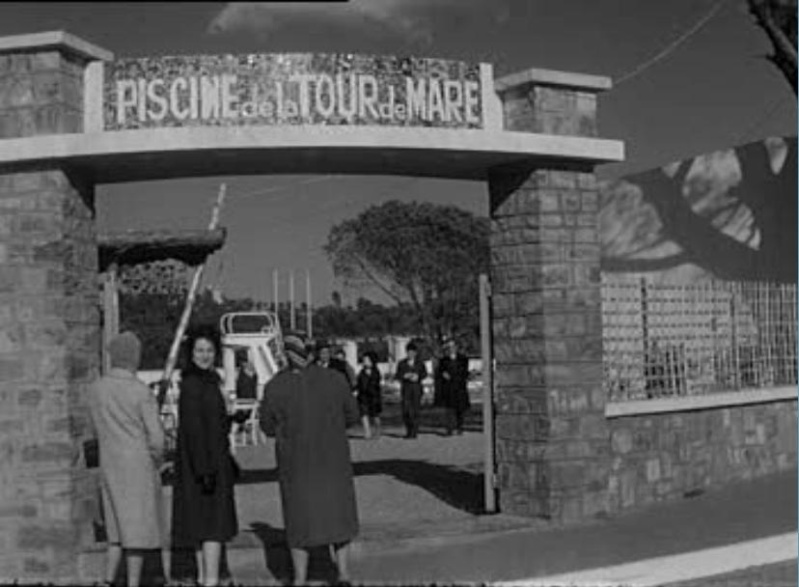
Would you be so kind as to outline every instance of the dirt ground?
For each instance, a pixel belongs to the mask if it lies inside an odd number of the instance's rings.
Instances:
[[[398,405],[390,404],[384,408],[383,435],[378,439],[365,440],[360,426],[353,428],[350,433],[359,515],[364,532],[378,531],[381,525],[415,524],[468,517],[483,511],[483,437],[478,406],[467,419],[466,432],[462,435],[445,436],[443,414],[440,410],[428,407],[423,408],[419,438],[405,439]],[[276,476],[273,441],[269,438],[265,445],[237,448],[236,457],[243,470],[241,482],[235,488],[241,532],[240,541],[247,541],[247,532],[264,533],[283,527]]]
[[[360,424],[349,431],[350,444],[355,476],[356,495],[361,529],[358,543],[391,543],[428,533],[432,535],[461,532],[464,524],[471,524],[484,511],[483,474],[484,437],[482,431],[481,406],[477,402],[467,415],[464,435],[444,435],[444,412],[438,408],[423,405],[419,437],[405,440],[399,405],[390,400],[383,406],[383,435],[377,439],[364,439]],[[240,533],[227,548],[280,548],[284,542],[282,516],[274,455],[274,441],[268,438],[265,444],[237,448],[234,455],[242,469],[242,476],[235,489]],[[177,577],[192,573],[193,562],[183,553],[176,553],[174,563]],[[171,501],[171,487],[166,486],[166,499]],[[282,553],[276,560],[284,558],[287,553]]]

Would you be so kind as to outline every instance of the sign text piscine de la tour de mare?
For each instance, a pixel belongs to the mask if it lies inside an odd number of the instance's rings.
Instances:
[[[252,55],[184,56],[116,60],[105,65],[104,104],[104,125],[106,130],[114,130],[193,126],[278,125],[375,125],[458,128],[483,128],[483,117],[479,66],[450,60],[337,54],[256,54]]]

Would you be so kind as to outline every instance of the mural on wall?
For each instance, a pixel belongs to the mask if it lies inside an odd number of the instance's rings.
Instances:
[[[617,180],[602,182],[600,189],[601,200],[600,231],[602,242],[602,269],[604,273],[647,277],[656,282],[679,282],[688,283],[710,279],[796,283],[797,276],[797,137],[772,138],[725,150],[709,153]]]
[[[191,126],[223,126],[293,124],[341,125],[380,125],[460,128],[482,128],[483,122],[479,65],[450,60],[388,56],[364,56],[348,54],[248,54],[231,55],[181,56],[116,60],[105,65],[104,116],[106,130]]]

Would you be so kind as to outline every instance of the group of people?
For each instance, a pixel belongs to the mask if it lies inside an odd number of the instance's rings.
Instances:
[[[465,416],[470,406],[467,384],[469,375],[468,358],[459,351],[456,341],[452,338],[446,338],[443,345],[444,354],[438,361],[434,374],[434,406],[443,407],[446,411],[446,421],[445,426],[447,435],[463,433]],[[423,382],[428,376],[427,368],[418,355],[418,347],[412,342],[406,346],[406,357],[399,362],[396,372],[396,377],[401,383],[402,418],[406,429],[406,438],[412,439],[418,437],[420,416],[423,393]]]
[[[181,371],[170,525],[160,477],[165,463],[165,436],[159,416],[159,406],[152,390],[136,378],[142,347],[134,333],[124,332],[109,342],[110,371],[92,385],[90,407],[99,445],[102,499],[108,542],[107,583],[112,584],[125,554],[129,587],[140,585],[144,551],[161,548],[165,576],[171,576],[171,548],[194,550],[199,585],[218,586],[223,545],[238,533],[234,486],[240,471],[230,452],[229,435],[232,418],[216,367],[220,349],[218,335],[212,330],[197,330],[187,339],[185,363]],[[301,584],[307,580],[309,549],[327,545],[337,565],[341,584],[349,581],[348,547],[359,528],[347,429],[361,420],[367,437],[379,436],[382,406],[381,377],[375,353],[364,353],[361,370],[356,374],[329,347],[313,348],[301,334],[289,333],[282,338],[288,365],[266,384],[258,409],[260,426],[266,435],[275,438],[275,451],[287,543],[290,549],[295,582]],[[463,431],[463,416],[469,404],[466,389],[468,362],[451,340],[436,370],[437,402],[449,408],[448,433]],[[412,342],[395,375],[401,381],[402,413],[409,439],[417,436],[425,366]],[[242,368],[246,380],[254,381],[254,371]]]
[[[319,366],[335,370],[344,375],[351,386],[357,399],[365,438],[379,438],[381,434],[382,390],[382,376],[378,366],[378,355],[372,351],[365,352],[361,357],[361,369],[356,375],[345,359],[343,351],[332,352],[330,346],[323,344],[317,350]],[[445,408],[445,429],[447,435],[463,434],[465,415],[469,409],[468,380],[469,376],[468,359],[459,349],[455,338],[448,337],[442,343],[443,352],[434,370],[434,406]],[[406,357],[399,361],[394,376],[400,383],[401,409],[403,422],[406,431],[405,438],[409,439],[418,438],[424,383],[428,376],[427,367],[420,357],[418,345],[412,341],[406,347]]]
[[[226,402],[221,393],[220,377],[215,368],[219,347],[218,339],[212,332],[198,332],[187,341],[188,357],[181,373],[173,491],[171,507],[171,528],[162,488],[161,473],[165,463],[165,437],[156,399],[150,388],[136,377],[141,355],[141,343],[132,332],[121,333],[109,342],[110,371],[92,385],[90,392],[90,408],[99,446],[102,504],[109,547],[106,582],[113,583],[124,552],[127,563],[128,586],[139,586],[145,550],[161,549],[165,576],[171,576],[171,548],[187,548],[195,552],[199,585],[218,585],[222,546],[239,532],[233,490],[238,468],[230,453],[228,434],[230,424]]]
[[[171,576],[171,548],[195,551],[198,585],[218,586],[223,545],[238,533],[234,486],[239,468],[231,455],[228,436],[231,419],[216,365],[219,349],[218,337],[211,331],[198,331],[188,338],[188,359],[181,371],[174,476],[170,524],[160,476],[164,463],[165,436],[156,399],[151,389],[136,378],[142,347],[134,333],[126,332],[109,341],[110,371],[91,386],[91,416],[98,436],[102,501],[108,544],[107,584],[113,583],[122,560],[126,557],[128,586],[140,585],[145,551],[161,549],[165,576]],[[347,545],[359,532],[347,430],[359,420],[358,406],[344,375],[310,362],[311,350],[300,336],[290,334],[283,338],[289,366],[268,382],[259,408],[262,430],[274,438],[287,542],[291,550],[295,582],[301,584],[307,580],[308,548],[329,545],[339,569],[339,582],[348,582]]]

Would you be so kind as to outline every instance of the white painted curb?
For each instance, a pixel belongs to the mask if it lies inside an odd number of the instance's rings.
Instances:
[[[680,554],[660,557],[614,566],[536,578],[494,583],[500,587],[579,587],[583,586],[600,587],[651,587],[739,571],[751,567],[778,563],[796,559],[799,548],[796,532],[776,536]]]

